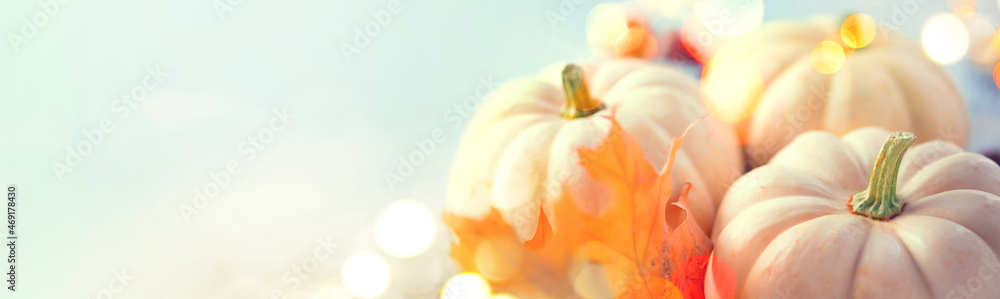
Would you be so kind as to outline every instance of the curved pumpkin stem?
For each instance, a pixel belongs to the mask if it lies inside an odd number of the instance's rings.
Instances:
[[[604,105],[598,100],[591,97],[589,93],[587,85],[584,79],[582,70],[579,66],[572,64],[568,64],[562,72],[562,77],[563,87],[566,98],[566,103],[561,114],[564,118],[573,119],[580,118],[592,115],[603,109]]]
[[[902,200],[896,196],[897,186],[897,178],[902,158],[907,150],[916,141],[916,136],[910,132],[893,132],[887,139],[877,157],[867,189],[854,195],[850,204],[854,213],[864,215],[870,218],[880,220],[888,220],[901,213]]]

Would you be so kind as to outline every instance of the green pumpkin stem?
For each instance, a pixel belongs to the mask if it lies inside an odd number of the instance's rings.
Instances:
[[[579,66],[572,64],[568,64],[562,72],[563,87],[566,99],[566,103],[561,114],[564,118],[571,119],[581,118],[592,115],[603,109],[604,105],[598,100],[591,97],[588,91],[588,88],[583,76],[583,71]]]
[[[904,154],[915,141],[917,136],[910,132],[893,132],[886,140],[876,159],[867,189],[854,195],[850,203],[854,213],[866,216],[873,219],[882,220],[889,220],[902,212],[902,200],[896,196],[897,186],[897,178],[901,162]]]

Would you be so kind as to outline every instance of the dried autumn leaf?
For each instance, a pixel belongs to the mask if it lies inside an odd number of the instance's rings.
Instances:
[[[638,142],[620,127],[611,114],[612,128],[608,140],[596,149],[581,148],[580,152],[582,164],[598,182],[606,185],[611,192],[610,206],[604,214],[596,217],[586,217],[582,223],[586,241],[576,252],[603,265],[617,298],[704,298],[703,284],[708,258],[712,248],[710,240],[693,219],[688,219],[687,193],[690,189],[690,185],[671,202],[672,186],[671,172],[674,159],[683,142],[684,135],[674,140],[666,164],[659,173],[645,160]]]

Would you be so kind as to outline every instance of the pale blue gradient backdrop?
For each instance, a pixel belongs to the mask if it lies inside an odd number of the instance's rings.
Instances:
[[[0,179],[19,186],[19,290],[14,298],[90,298],[96,296],[121,267],[136,278],[114,298],[240,298],[241,291],[269,284],[310,252],[318,237],[331,237],[342,245],[332,260],[326,261],[307,284],[338,283],[342,260],[356,250],[378,251],[370,236],[373,219],[383,205],[401,198],[417,199],[436,211],[443,210],[447,174],[462,128],[447,120],[444,113],[474,93],[481,77],[501,81],[531,74],[555,61],[592,59],[583,31],[588,10],[600,2],[583,0],[564,22],[551,26],[545,12],[559,12],[559,0],[447,1],[400,0],[402,10],[348,63],[339,46],[353,41],[355,29],[373,20],[372,11],[385,9],[387,1],[278,1],[244,0],[220,20],[211,1],[88,1],[68,1],[16,54],[6,34],[20,31],[23,19],[41,10],[38,1],[6,1],[0,5],[0,31],[5,37],[0,47]],[[1000,95],[989,74],[978,72],[965,59],[949,68],[974,110],[973,151],[1000,145]],[[843,15],[850,11],[865,12],[883,21],[904,1],[874,0],[870,1],[765,1],[765,20],[805,17],[817,13]],[[235,159],[243,171],[187,225],[178,207],[191,204],[194,190],[212,181],[210,175]],[[383,176],[397,167],[397,157],[418,149],[414,142],[428,137],[440,127],[445,139],[403,183],[390,190]],[[82,130],[94,130],[107,117],[115,127],[73,171],[59,180],[51,164],[65,161],[66,148],[86,139]],[[273,109],[284,108],[297,117],[250,162],[238,150],[239,144],[268,125]],[[159,66],[170,75],[123,119],[112,108],[120,95],[141,84],[146,68]],[[917,38],[926,16],[946,10],[945,1],[928,0],[902,27],[903,34]],[[441,228],[429,253],[432,262],[447,263],[447,231]],[[405,296],[406,273],[395,273],[386,298]],[[996,1],[980,1],[978,9],[1000,25]],[[677,27],[681,22],[664,20],[656,28]],[[407,261],[389,259],[392,267],[405,267]],[[442,277],[455,269],[441,269]]]

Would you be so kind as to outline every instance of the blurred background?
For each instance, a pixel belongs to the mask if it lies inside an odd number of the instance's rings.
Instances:
[[[45,0],[0,3],[0,29],[6,38],[0,48],[0,177],[5,185],[17,185],[17,292],[2,291],[2,298],[437,298],[458,270],[448,257],[449,231],[441,222],[448,173],[463,127],[482,92],[511,79],[531,75],[552,62],[598,60],[586,44],[587,17],[600,2],[587,0],[433,1],[314,1],[207,0],[197,1]],[[1000,95],[991,66],[977,66],[971,53],[984,40],[992,43],[1000,18],[997,1],[953,0],[731,1],[762,6],[761,12],[735,16],[749,25],[739,31],[753,32],[761,22],[863,12],[918,41],[927,26],[953,33],[925,38],[922,45],[962,56],[942,62],[969,103],[973,130],[969,150],[983,153],[1000,149]],[[649,1],[626,4],[637,7],[654,3],[659,9],[647,17],[656,36],[668,36],[693,17],[695,1]],[[661,59],[699,76],[700,68],[694,60]],[[939,28],[928,20],[943,15],[964,25]]]

